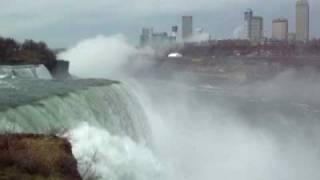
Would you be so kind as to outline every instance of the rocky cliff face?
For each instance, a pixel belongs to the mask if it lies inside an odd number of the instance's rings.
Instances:
[[[65,180],[80,180],[81,178],[77,169],[77,162],[72,154],[71,144],[65,139],[59,138],[55,136],[22,134],[18,135],[0,135],[0,180],[10,180],[14,179],[21,180],[31,180],[35,179],[40,180],[44,179]]]

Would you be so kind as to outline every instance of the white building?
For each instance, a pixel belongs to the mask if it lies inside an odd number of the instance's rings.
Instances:
[[[296,5],[296,40],[302,42],[307,42],[309,39],[309,17],[309,5],[308,0],[297,0]]]
[[[284,18],[281,18],[273,20],[272,25],[272,39],[280,41],[287,41],[288,39],[288,35],[289,27],[288,20]]]

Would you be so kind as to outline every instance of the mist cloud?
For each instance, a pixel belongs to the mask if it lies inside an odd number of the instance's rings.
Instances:
[[[124,35],[120,34],[115,34],[117,35],[105,36],[101,35],[81,41],[71,48],[59,54],[58,58],[66,60],[70,62],[70,73],[75,76],[83,78],[103,78],[114,79],[118,80],[125,77],[132,76],[129,74],[139,70],[142,68],[146,68],[154,63],[149,58],[152,58],[154,54],[153,50],[151,48],[139,49],[129,43]],[[139,56],[139,61],[132,60],[137,56]],[[146,60],[145,57],[148,57]]]
[[[106,37],[101,35],[94,38],[87,39],[78,43],[76,46],[63,53],[59,55],[60,58],[65,59],[71,62],[70,72],[76,76],[85,77],[105,78],[118,71],[128,62],[128,57],[138,52],[135,48],[127,43],[126,39],[122,34]]]

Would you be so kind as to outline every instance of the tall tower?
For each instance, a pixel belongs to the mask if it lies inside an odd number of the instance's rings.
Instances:
[[[183,40],[187,40],[192,37],[193,33],[193,17],[191,16],[183,16],[182,19],[182,36]]]
[[[246,23],[246,31],[247,35],[246,35],[248,39],[251,39],[252,35],[251,27],[253,15],[253,13],[252,9],[247,9],[244,14],[244,18]]]
[[[308,0],[297,0],[296,5],[296,39],[297,41],[306,42],[309,40],[309,25],[310,21],[309,12],[309,5]]]
[[[264,31],[263,21],[263,17],[259,16],[253,16],[251,20],[250,30],[251,34],[250,37],[250,41],[258,43],[262,41],[260,40],[263,40],[264,35],[263,31]]]
[[[253,12],[251,9],[247,9],[244,14],[245,24],[246,22],[247,38],[252,42],[259,43],[263,38],[264,34],[263,33],[263,18],[259,16],[253,16]]]

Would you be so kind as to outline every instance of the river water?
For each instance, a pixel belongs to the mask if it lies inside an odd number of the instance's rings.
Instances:
[[[152,79],[139,79],[120,82],[98,79],[68,80],[62,81],[43,79],[41,75],[31,78],[9,78],[5,76],[0,82],[0,128],[1,132],[52,133],[68,138],[73,146],[73,151],[79,163],[79,168],[83,177],[107,180],[210,180],[214,179],[225,180],[298,180],[302,179],[319,180],[320,150],[319,144],[320,130],[320,116],[319,99],[317,98],[318,82],[317,77],[297,78],[291,73],[287,73],[268,81],[231,86],[200,84],[194,85],[184,82],[171,82]]]

